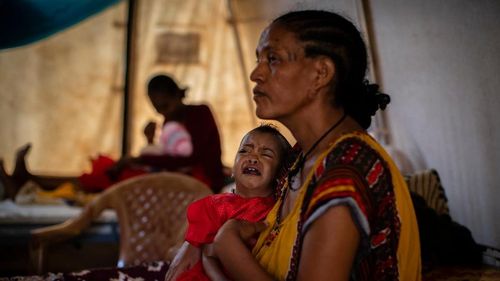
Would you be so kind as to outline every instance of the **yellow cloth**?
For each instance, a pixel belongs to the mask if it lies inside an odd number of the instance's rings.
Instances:
[[[43,189],[35,182],[30,180],[23,185],[16,196],[15,201],[18,204],[65,204],[64,200],[72,201],[78,205],[85,205],[93,199],[97,194],[89,194],[81,192],[76,185],[70,182],[65,182],[58,186],[56,189],[48,191]]]
[[[300,212],[306,191],[316,169],[335,146],[347,138],[357,137],[377,152],[388,165],[392,179],[397,212],[401,224],[398,248],[397,252],[399,279],[406,281],[421,280],[420,244],[419,240],[417,223],[410,195],[405,182],[401,174],[391,159],[382,147],[371,137],[365,133],[351,133],[341,137],[319,156],[300,190],[294,206],[290,214],[283,218],[279,226],[280,230],[277,236],[272,234],[282,199],[280,198],[268,215],[266,219],[269,226],[260,236],[253,250],[254,255],[262,266],[277,280],[285,280],[290,267],[290,260],[297,237],[297,225],[299,221]],[[353,190],[354,186],[338,185],[334,189]],[[267,239],[271,235],[276,237],[271,242]]]

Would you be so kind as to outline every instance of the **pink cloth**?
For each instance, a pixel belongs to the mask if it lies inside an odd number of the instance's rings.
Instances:
[[[165,155],[174,156],[187,157],[191,155],[193,151],[193,147],[190,134],[182,124],[178,122],[174,121],[170,121],[165,123],[162,129],[159,140],[159,144],[151,144],[145,147],[141,151],[141,155]]]
[[[171,121],[166,123],[165,122],[160,138],[160,142],[163,148],[164,153],[175,156],[189,156],[192,154],[193,148],[190,135],[183,125],[178,122]]]

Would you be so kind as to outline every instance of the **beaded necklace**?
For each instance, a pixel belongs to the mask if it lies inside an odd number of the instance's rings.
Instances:
[[[281,195],[279,209],[276,215],[276,220],[270,233],[265,242],[264,242],[266,246],[269,246],[277,235],[279,235],[282,212],[283,207],[285,199],[289,189],[293,191],[297,191],[300,187],[294,188],[292,187],[293,183],[293,179],[302,169],[308,156],[325,137],[343,122],[347,115],[345,114],[323,134],[313,145],[305,154],[301,154],[296,161],[293,166],[289,170],[287,179]]]
[[[298,158],[298,160],[290,169],[288,173],[288,186],[292,191],[296,191],[301,187],[294,188],[293,185],[294,180],[293,179],[302,169],[307,159],[307,158],[322,140],[331,132],[342,123],[342,122],[346,117],[347,116],[344,112],[344,115],[335,123],[322,135],[321,135],[306,153],[301,153]]]

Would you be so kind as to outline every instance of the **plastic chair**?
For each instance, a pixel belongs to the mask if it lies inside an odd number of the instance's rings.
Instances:
[[[169,252],[182,243],[185,230],[187,226],[186,214],[186,208],[192,201],[211,194],[209,187],[194,178],[178,173],[162,172],[135,177],[119,183],[109,188],[99,195],[85,207],[79,216],[57,225],[36,229],[31,232],[32,238],[31,252],[35,270],[39,274],[44,272],[45,260],[45,250],[49,244],[66,240],[79,234],[91,224],[92,220],[98,218],[102,211],[109,208],[116,211],[119,226],[120,238],[118,267],[130,266],[142,263],[169,259]]]

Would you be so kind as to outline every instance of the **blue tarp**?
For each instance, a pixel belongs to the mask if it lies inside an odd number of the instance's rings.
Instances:
[[[75,24],[99,12],[120,1],[121,0],[0,0],[0,49],[12,48],[28,44],[45,38],[51,35]]]

